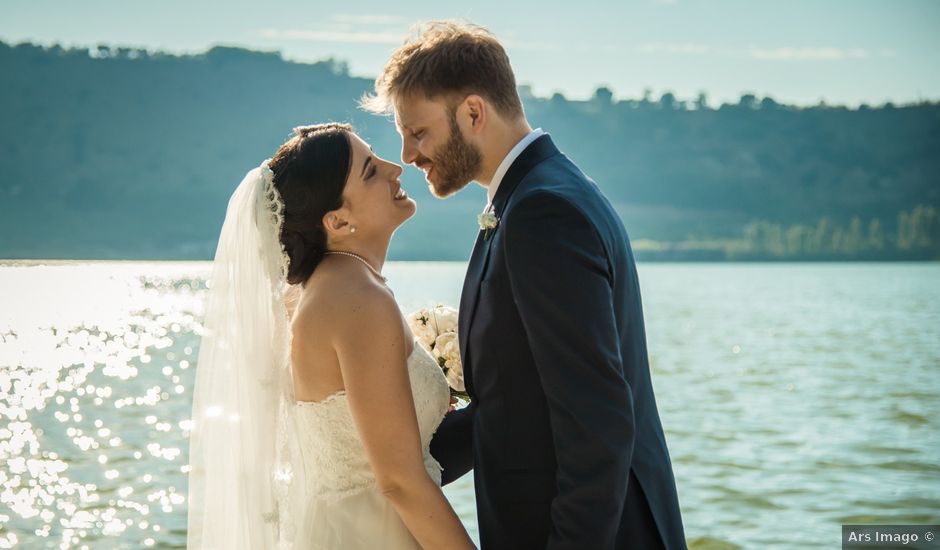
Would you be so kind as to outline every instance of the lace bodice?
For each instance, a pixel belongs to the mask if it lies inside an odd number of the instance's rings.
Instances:
[[[336,500],[375,486],[375,476],[369,463],[360,437],[353,420],[345,391],[341,391],[319,402],[297,402],[297,423],[309,492],[315,499]],[[446,380],[435,359],[416,342],[414,350],[407,361],[413,398],[415,404],[426,470],[438,484],[441,480],[441,466],[431,455],[429,449],[431,439],[447,411],[450,395]]]

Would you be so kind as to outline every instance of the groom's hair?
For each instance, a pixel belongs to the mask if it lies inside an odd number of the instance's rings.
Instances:
[[[359,102],[363,109],[378,114],[392,114],[396,98],[419,94],[428,99],[446,98],[449,104],[461,101],[468,95],[477,94],[490,101],[504,118],[515,119],[523,115],[523,107],[517,91],[515,79],[508,56],[499,41],[485,28],[468,23],[453,21],[432,21],[413,27],[411,36],[393,54],[376,80],[374,94],[366,94]]]

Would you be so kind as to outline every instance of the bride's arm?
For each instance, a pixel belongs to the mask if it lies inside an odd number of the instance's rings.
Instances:
[[[411,533],[424,549],[450,549],[473,548],[473,543],[440,488],[431,478],[425,468],[417,420],[406,363],[411,344],[406,339],[400,312],[394,299],[384,288],[366,288],[349,294],[337,301],[337,310],[333,316],[333,344],[336,349],[351,410],[381,491],[388,498]]]

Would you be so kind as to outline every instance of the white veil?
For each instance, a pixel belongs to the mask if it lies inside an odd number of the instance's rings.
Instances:
[[[283,221],[283,203],[273,183],[273,175],[266,161],[246,175],[230,199],[217,248],[206,305],[205,326],[199,353],[194,391],[190,448],[188,542],[189,549],[248,550],[293,547],[294,531],[304,507],[300,489],[305,483],[295,433],[292,380],[290,366],[290,334],[288,313],[284,301],[288,260],[278,238]]]

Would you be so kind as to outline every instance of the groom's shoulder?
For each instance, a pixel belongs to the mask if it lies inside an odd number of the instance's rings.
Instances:
[[[539,164],[525,176],[511,199],[511,210],[539,208],[583,210],[583,203],[592,190],[588,180],[576,166],[565,158],[562,162],[554,159]]]
[[[507,235],[517,236],[532,231],[543,233],[547,230],[558,229],[572,225],[590,225],[590,217],[579,202],[579,197],[564,186],[547,184],[520,189],[513,197],[513,203],[506,213]]]
[[[527,219],[537,221],[542,219],[546,223],[564,224],[566,222],[582,223],[588,226],[602,225],[610,221],[610,206],[597,185],[564,155],[558,155],[539,164],[524,177],[511,197],[505,213],[507,221]]]
[[[530,192],[537,192],[541,190],[554,192],[560,196],[574,196],[583,195],[587,187],[591,185],[592,181],[568,156],[559,151],[554,155],[546,158],[536,164],[523,176],[519,189]]]

